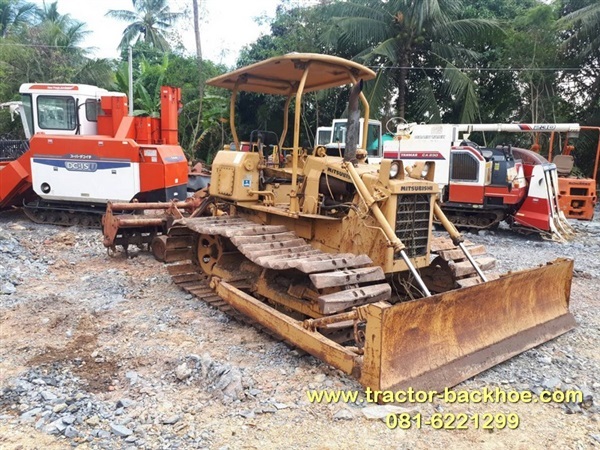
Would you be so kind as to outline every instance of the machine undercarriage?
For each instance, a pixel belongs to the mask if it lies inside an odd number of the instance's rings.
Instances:
[[[482,284],[474,277],[464,286],[473,286],[470,290],[456,289],[426,299],[412,299],[406,287],[416,288],[412,282],[388,276],[365,255],[322,253],[281,225],[261,225],[240,217],[221,216],[178,220],[170,229],[163,254],[173,281],[184,290],[235,318],[291,343],[360,379],[363,384],[379,389],[410,387],[417,389],[440,389],[454,384],[504,359],[542,342],[573,327],[574,322],[564,303],[549,300],[563,283],[572,262],[567,260],[556,261],[548,266],[519,273],[518,278],[504,277]],[[522,296],[517,293],[524,277],[533,277],[545,286],[539,294]],[[410,348],[418,342],[418,346],[454,341],[458,346],[448,353],[445,343],[440,349],[428,348],[427,363]],[[484,315],[504,324],[502,331],[484,328],[476,323]],[[484,309],[477,304],[499,291],[516,293],[488,302]],[[440,290],[455,286],[456,280],[442,285],[438,275],[431,278],[439,283],[429,287]],[[402,365],[402,371],[395,370],[382,376],[385,364]],[[437,335],[435,324],[445,330],[447,335]],[[372,374],[368,365],[382,366]],[[489,344],[476,351],[483,341]],[[403,353],[395,345],[401,346],[408,353]],[[513,305],[519,296],[518,309]]]

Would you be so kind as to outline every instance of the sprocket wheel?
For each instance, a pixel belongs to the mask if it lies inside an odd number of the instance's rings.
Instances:
[[[202,235],[198,237],[197,246],[197,261],[204,273],[211,275],[213,272],[215,266],[223,254],[224,250],[223,242],[221,236],[209,235]]]

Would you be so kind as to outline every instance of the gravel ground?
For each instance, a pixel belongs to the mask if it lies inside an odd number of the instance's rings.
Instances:
[[[325,364],[232,320],[181,291],[171,283],[164,266],[142,251],[132,258],[108,258],[98,231],[31,224],[19,212],[0,213],[0,449],[112,449],[131,448],[154,449],[321,448],[395,448],[399,449],[464,448],[471,445],[488,449],[512,448],[600,448],[600,317],[600,211],[593,222],[572,222],[578,236],[566,245],[502,230],[467,236],[472,242],[485,244],[501,272],[536,266],[562,256],[576,260],[570,307],[579,325],[575,330],[505,362],[459,385],[456,390],[491,388],[525,391],[580,389],[584,394],[584,402],[564,404],[449,404],[438,402],[396,408],[426,418],[437,412],[468,413],[516,412],[522,420],[517,430],[438,430],[428,427],[390,430],[381,419],[381,408],[360,400],[356,403],[310,404],[306,395],[307,389],[361,390],[357,382]]]

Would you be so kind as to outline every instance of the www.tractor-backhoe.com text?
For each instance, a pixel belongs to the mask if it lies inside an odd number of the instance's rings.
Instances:
[[[477,390],[454,390],[446,388],[442,391],[408,389],[395,391],[378,391],[367,387],[362,398],[360,391],[352,390],[310,390],[306,392],[310,403],[355,403],[362,400],[367,403],[425,403],[437,400],[450,404],[487,403],[491,404],[514,403],[581,403],[583,399],[583,392],[578,390],[556,391],[543,390],[538,396],[530,391],[505,390],[498,387],[492,388],[485,387]]]

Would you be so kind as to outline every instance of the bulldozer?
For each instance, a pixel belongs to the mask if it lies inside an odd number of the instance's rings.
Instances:
[[[339,57],[306,53],[292,53],[255,63],[209,80],[208,85],[231,90],[230,124],[234,145],[219,151],[213,162],[209,191],[214,204],[211,215],[174,219],[161,246],[163,259],[175,283],[198,298],[325,361],[373,390],[408,389],[440,389],[451,387],[495,365],[576,327],[569,306],[573,260],[558,259],[543,266],[509,273],[492,280],[486,276],[466,248],[464,240],[440,209],[438,202],[439,187],[433,179],[435,160],[406,169],[401,160],[387,159],[376,165],[366,163],[365,142],[358,142],[358,127],[369,124],[369,104],[360,87],[376,76],[370,68]],[[344,156],[331,156],[318,147],[309,152],[300,145],[302,106],[306,93],[351,86],[347,135]],[[248,146],[241,146],[235,123],[236,100],[240,91],[285,97],[283,128],[276,144],[266,145],[259,131]],[[432,223],[435,217],[443,224],[457,250],[463,253],[475,272],[476,282],[460,289],[456,283],[439,283],[448,273],[442,265],[434,263]],[[292,113],[291,146],[284,146]]]

